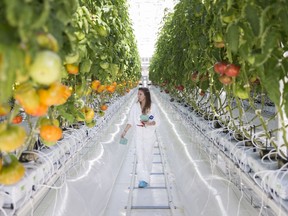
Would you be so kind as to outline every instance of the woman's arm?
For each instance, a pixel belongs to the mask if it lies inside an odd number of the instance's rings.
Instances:
[[[136,104],[134,104],[131,109],[129,113],[127,124],[124,130],[121,135],[121,138],[123,138],[131,127],[132,127],[133,124],[134,126],[134,120],[135,114]]]
[[[131,127],[131,124],[127,124],[124,130],[121,135],[122,139],[123,138]]]
[[[146,125],[144,126],[152,126],[156,125],[156,122],[154,121],[150,121],[146,122],[142,122]]]

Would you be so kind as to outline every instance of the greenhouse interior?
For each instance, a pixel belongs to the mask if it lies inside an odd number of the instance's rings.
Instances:
[[[0,0],[0,216],[234,216],[288,216],[288,8],[288,0],[73,0]]]

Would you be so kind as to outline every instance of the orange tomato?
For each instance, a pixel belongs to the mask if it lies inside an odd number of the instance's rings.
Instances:
[[[46,114],[48,110],[48,106],[44,105],[40,103],[40,98],[35,88],[34,89],[31,83],[22,83],[24,84],[20,84],[16,89],[14,93],[14,97],[18,102],[24,109],[26,113],[35,116],[41,116]]]
[[[104,111],[108,109],[108,106],[104,104],[100,106],[100,108],[103,112]]]
[[[0,184],[7,185],[11,185],[16,183],[21,180],[25,173],[25,169],[23,165],[18,161],[15,155],[6,155],[4,158],[4,163],[1,170],[0,171]]]
[[[98,80],[94,80],[93,82],[92,80],[91,87],[92,89],[96,91],[101,84],[102,83]]]
[[[115,81],[111,84],[116,87],[117,85],[117,81],[116,83]]]
[[[115,86],[111,85],[110,85],[106,87],[106,90],[110,93],[114,93],[115,91]]]
[[[48,110],[49,107],[43,104],[39,103],[38,106],[38,107],[32,109],[28,107],[23,106],[24,109],[27,114],[34,116],[43,116],[47,114]]]
[[[38,92],[40,99],[40,103],[41,103],[48,106],[64,104],[71,95],[72,92],[70,88],[69,87],[64,85],[59,82],[55,82],[57,83],[53,83],[48,89],[39,89]]]
[[[66,69],[69,74],[72,74],[77,75],[79,72],[79,66],[78,65],[70,64],[66,64]]]
[[[17,125],[8,125],[5,129],[0,132],[0,150],[6,152],[10,152],[14,151],[24,144],[26,137],[26,132],[24,128]],[[4,124],[6,123],[3,123],[0,125]]]
[[[62,129],[54,125],[44,125],[40,127],[40,136],[44,141],[51,142],[55,142],[62,138]]]
[[[106,88],[106,86],[104,85],[100,85],[97,89],[98,94],[99,93],[103,92]]]

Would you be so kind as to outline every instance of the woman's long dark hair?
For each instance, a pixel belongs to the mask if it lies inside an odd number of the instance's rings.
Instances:
[[[147,114],[149,111],[151,107],[151,97],[150,92],[148,88],[141,87],[137,90],[140,91],[142,91],[144,93],[145,99],[145,104],[142,109],[142,114]]]

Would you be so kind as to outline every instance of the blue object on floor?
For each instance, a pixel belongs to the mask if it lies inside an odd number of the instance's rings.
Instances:
[[[138,187],[141,188],[146,188],[148,185],[148,183],[144,181],[140,181]]]
[[[128,139],[126,138],[121,138],[119,143],[123,145],[126,145],[128,141]]]

